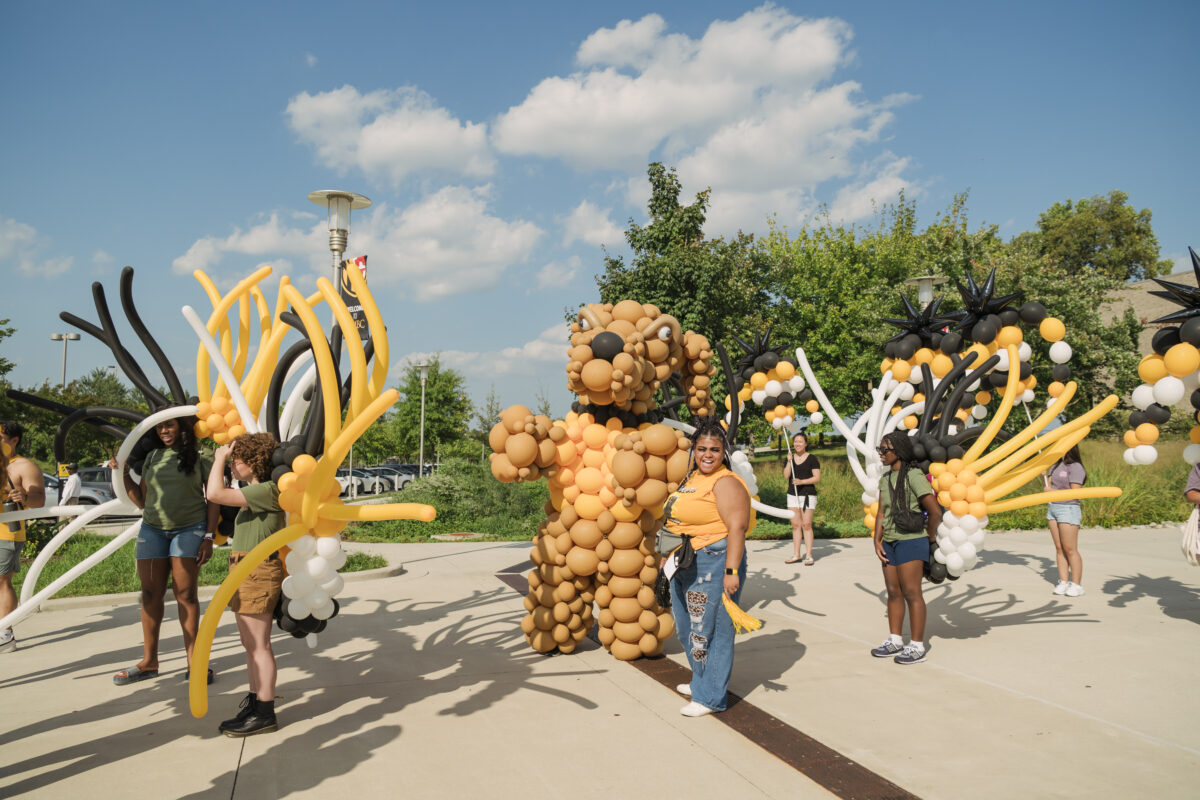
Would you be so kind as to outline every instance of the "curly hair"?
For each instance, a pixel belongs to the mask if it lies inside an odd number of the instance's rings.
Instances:
[[[279,443],[270,434],[264,433],[255,434],[244,434],[236,438],[231,445],[230,456],[244,462],[253,472],[259,482],[269,481],[272,470],[272,456]]]
[[[194,431],[198,419],[193,415],[189,415],[170,419],[163,422],[175,421],[178,425],[179,431],[176,443],[172,446],[178,454],[178,467],[179,471],[189,475],[193,473],[199,458],[199,447]]]
[[[719,418],[715,416],[695,417],[695,430],[690,438],[693,452],[699,439],[709,437],[721,439],[723,447],[722,460],[725,466],[731,468],[730,456],[731,446],[728,440],[726,429]]]

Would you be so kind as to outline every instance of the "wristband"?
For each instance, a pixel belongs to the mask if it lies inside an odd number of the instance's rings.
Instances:
[[[738,575],[738,570],[735,568],[731,568],[727,567],[725,570],[725,574],[734,576]]]
[[[207,541],[213,541],[215,534],[212,532],[206,532],[203,538]]]

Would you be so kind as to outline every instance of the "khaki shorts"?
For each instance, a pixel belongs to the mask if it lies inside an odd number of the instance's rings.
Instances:
[[[277,554],[273,554],[271,558],[257,565],[247,578],[241,583],[231,600],[230,607],[235,613],[246,614],[271,614],[281,595],[281,587],[284,575],[283,565]],[[229,564],[232,569],[247,553],[234,553],[229,556]]]

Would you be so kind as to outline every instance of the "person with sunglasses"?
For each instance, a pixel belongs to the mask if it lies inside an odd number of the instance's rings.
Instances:
[[[924,661],[926,654],[924,642],[926,611],[922,590],[924,567],[930,556],[942,514],[931,486],[924,473],[918,468],[909,437],[904,432],[894,431],[884,437],[878,449],[885,471],[879,482],[879,497],[874,530],[874,549],[881,563],[887,595],[888,638],[878,647],[871,650],[873,656],[881,658],[892,657],[896,664],[909,665]],[[902,633],[906,609],[910,627],[910,642],[904,646]],[[924,526],[904,522],[904,517],[916,520],[919,513],[924,513]],[[901,511],[901,522],[897,523],[897,505]]]

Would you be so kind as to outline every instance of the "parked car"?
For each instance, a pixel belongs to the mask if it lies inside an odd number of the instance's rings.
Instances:
[[[355,486],[353,494],[358,495],[365,494],[365,483],[363,479],[357,475],[352,476],[347,468],[341,468],[336,471],[335,476],[342,488],[340,495],[345,496],[351,494],[350,488],[352,484]]]
[[[415,480],[417,476],[417,470],[415,465],[385,464],[376,468],[386,471],[394,477],[394,484],[397,491],[405,488]]]
[[[378,493],[386,493],[395,491],[397,487],[397,474],[380,466],[361,467],[362,472],[373,477],[376,482]]]
[[[80,505],[99,505],[116,498],[111,483],[101,486],[97,484],[83,484],[81,479],[81,491],[79,501]],[[59,501],[63,480],[51,474],[44,473],[47,501],[48,505]]]
[[[99,502],[104,502],[115,497],[112,481],[112,469],[106,465],[96,467],[80,467],[77,472],[81,481],[81,502],[83,502],[82,497],[87,494],[89,490],[103,497]]]

